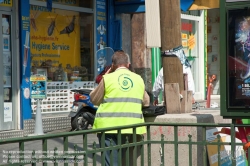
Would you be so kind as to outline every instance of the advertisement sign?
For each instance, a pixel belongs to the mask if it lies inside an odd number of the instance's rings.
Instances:
[[[189,56],[193,57],[197,57],[198,53],[197,54],[198,49],[196,41],[197,39],[197,35],[195,27],[195,21],[193,21],[182,19],[181,21],[182,41],[183,50],[184,50],[186,56],[189,57]]]
[[[12,0],[0,0],[0,6],[12,7]]]
[[[239,166],[246,166],[246,162],[245,151],[244,151],[242,146],[236,146],[234,155],[231,152],[231,145],[221,145],[220,150],[220,166],[232,166],[232,160],[236,160],[236,165]],[[216,145],[207,145],[207,152],[210,166],[218,166],[218,146]],[[221,131],[221,127],[217,127],[217,128],[207,130],[206,133],[206,140],[209,142],[218,142],[218,138],[217,135],[218,134],[214,135],[215,132]],[[220,142],[231,142],[231,136],[229,135],[224,134],[220,134]],[[242,142],[238,139],[236,139],[236,142],[238,143]]]
[[[97,41],[96,50],[104,49],[107,45],[107,27],[106,10],[106,5],[107,5],[105,0],[97,0],[96,3],[96,40]],[[105,57],[105,54],[98,54],[96,55],[97,61],[97,70],[98,74],[103,70],[105,65],[107,64],[107,60],[103,57]],[[103,53],[105,53],[104,51]]]
[[[229,10],[228,21],[228,54],[227,54],[228,86],[229,99],[228,106],[229,108],[236,107],[248,108],[250,104],[250,18],[249,9],[235,9],[233,10]]]
[[[4,122],[11,122],[12,120],[12,103],[10,102],[4,102]]]
[[[31,91],[30,98],[33,99],[46,99],[47,94],[46,90],[47,91],[46,83],[47,79],[46,76],[42,75],[32,75],[30,78],[30,93]]]
[[[30,49],[32,61],[32,66],[39,66],[46,61],[50,61],[52,66],[58,66],[60,65],[64,67],[68,65],[75,66],[80,66],[80,24],[79,26],[80,17],[79,12],[70,11],[66,10],[62,10],[53,8],[51,13],[46,7],[31,5],[30,8]]]

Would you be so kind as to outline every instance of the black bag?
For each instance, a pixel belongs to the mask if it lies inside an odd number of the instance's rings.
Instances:
[[[142,110],[144,117],[151,117],[165,114],[166,112],[166,107],[164,106],[150,106],[142,108]]]

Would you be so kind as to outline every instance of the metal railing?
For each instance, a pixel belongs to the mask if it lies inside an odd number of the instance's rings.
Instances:
[[[0,140],[0,147],[2,147],[3,158],[2,165],[35,165],[39,164],[46,165],[55,165],[62,164],[66,166],[73,163],[76,165],[94,165],[105,165],[105,153],[110,151],[111,157],[111,162],[113,162],[112,158],[116,149],[118,152],[118,165],[126,164],[127,166],[136,165],[146,166],[165,165],[173,165],[177,166],[185,164],[190,166],[199,165],[208,166],[208,159],[207,146],[212,145],[216,147],[217,155],[213,156],[220,166],[224,162],[221,152],[221,147],[227,145],[231,146],[231,155],[229,155],[233,166],[236,165],[236,146],[241,146],[244,144],[235,142],[235,128],[241,126],[250,127],[250,125],[220,124],[196,123],[145,123],[143,124],[131,125],[127,126],[79,131],[58,133],[59,134],[49,134],[37,136],[32,136],[2,140]],[[217,127],[231,127],[231,140],[227,142],[222,142],[219,135],[216,142],[206,141],[206,130]],[[104,143],[104,136],[106,131],[117,130],[118,136],[118,146],[103,147],[105,146],[100,147],[96,139],[96,133],[101,133],[102,146]],[[132,139],[127,139],[125,144],[121,144],[122,135],[121,129],[132,128],[133,130]],[[136,128],[144,125],[147,129],[147,133],[139,138],[136,134]],[[49,144],[50,139],[61,139],[61,146],[56,147],[56,143]],[[72,143],[71,138],[77,139],[77,143]],[[12,146],[8,148],[9,144],[16,144],[16,149]],[[31,143],[34,148],[27,148]],[[250,158],[250,152],[249,149],[247,158]],[[125,154],[122,154],[122,150],[125,150]]]

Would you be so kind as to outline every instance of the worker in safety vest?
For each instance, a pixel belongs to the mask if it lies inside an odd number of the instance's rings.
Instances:
[[[97,88],[90,93],[91,102],[95,105],[99,106],[95,116],[95,120],[93,125],[93,129],[97,129],[110,127],[121,126],[136,124],[140,123],[144,123],[144,118],[142,112],[142,106],[149,106],[149,97],[145,90],[145,85],[143,79],[138,75],[128,69],[129,68],[130,60],[128,54],[122,51],[116,51],[112,57],[112,63],[111,67],[108,72],[104,75]],[[105,143],[104,147],[109,147],[112,141],[113,146],[117,145],[118,139],[117,130],[105,132]],[[120,130],[122,134],[121,138],[122,138],[121,143],[124,144],[127,136],[128,140],[133,132],[132,128]],[[137,127],[136,130],[136,134],[142,134],[146,133],[146,127]],[[118,152],[115,150],[113,157],[114,165],[118,164]],[[107,150],[105,160],[106,165],[110,165],[110,154]],[[101,134],[97,134],[99,142],[102,147]]]

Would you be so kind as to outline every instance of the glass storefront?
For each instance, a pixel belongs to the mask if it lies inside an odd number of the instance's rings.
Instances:
[[[17,71],[15,69],[17,62],[17,54],[18,56],[17,43],[14,33],[17,28],[16,25],[16,19],[15,15],[17,11],[12,10],[13,5],[13,1],[8,1],[0,4],[0,20],[1,18],[0,27],[0,52],[1,50],[0,59],[0,76],[1,74],[0,81],[0,120],[0,130],[7,130],[16,129],[17,119],[17,104],[19,99],[17,95],[18,79]]]
[[[181,24],[182,24],[181,28],[182,34],[182,42],[183,50],[189,61],[191,65],[191,68],[194,79],[195,89],[196,92],[199,91],[199,79],[196,78],[200,77],[198,75],[199,64],[197,58],[199,58],[199,45],[198,38],[199,40],[198,25],[198,21],[191,20],[181,19]]]
[[[34,5],[30,5],[30,41],[31,63],[31,74],[45,74],[49,81],[84,81],[93,80],[94,72],[93,36],[93,14],[53,8],[52,12],[48,12],[46,7],[42,7]]]
[[[94,20],[93,1],[85,0],[65,0],[59,1],[53,0],[52,11],[48,11],[45,1],[43,2],[31,0],[30,5],[30,69],[31,75],[40,74],[47,76],[47,98],[41,101],[41,113],[69,112],[73,101],[73,96],[69,89],[78,88],[82,88],[86,84],[93,86],[92,83],[94,79],[95,70],[94,69]],[[34,114],[36,111],[36,102],[33,98],[31,101],[31,109]]]

